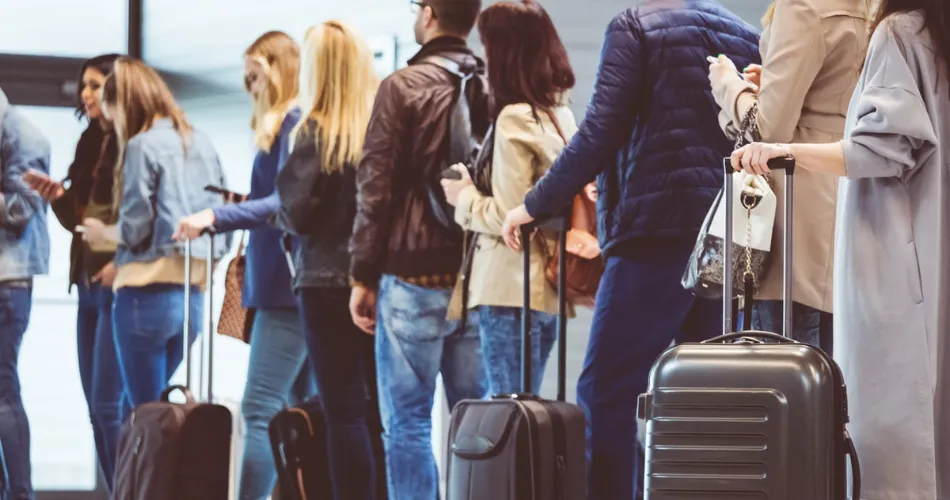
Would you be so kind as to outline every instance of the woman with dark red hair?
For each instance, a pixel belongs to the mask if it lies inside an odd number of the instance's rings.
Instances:
[[[568,91],[575,85],[575,77],[565,49],[550,17],[537,2],[499,2],[482,11],[477,26],[485,48],[492,112],[495,117],[471,176],[462,164],[453,168],[461,174],[461,180],[443,180],[443,186],[448,200],[456,207],[455,220],[466,230],[475,234],[467,250],[462,273],[470,273],[470,279],[459,281],[456,298],[464,297],[460,283],[468,283],[465,308],[470,309],[469,320],[478,321],[485,362],[493,394],[521,392],[520,375],[521,339],[519,335],[522,310],[523,264],[521,254],[506,247],[501,236],[505,213],[523,203],[525,195],[548,169],[577,129],[573,114],[566,104]],[[541,339],[532,345],[532,392],[539,392],[545,364],[556,339],[557,292],[545,279],[545,248],[555,248],[555,239],[539,235],[532,243],[531,273],[532,339]],[[457,307],[449,314],[460,314],[463,301],[456,300]]]

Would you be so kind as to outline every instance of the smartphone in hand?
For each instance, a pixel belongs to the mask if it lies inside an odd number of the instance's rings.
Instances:
[[[462,174],[458,171],[451,167],[449,167],[441,172],[441,178],[451,180],[462,180]]]

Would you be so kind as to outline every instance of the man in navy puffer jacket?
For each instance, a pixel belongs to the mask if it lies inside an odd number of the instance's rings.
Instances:
[[[524,205],[507,214],[506,239],[515,249],[517,228],[537,217],[558,214],[584,186],[597,178],[599,239],[607,264],[598,293],[590,343],[577,394],[588,421],[589,500],[630,500],[642,486],[642,464],[637,456],[636,407],[638,395],[646,390],[649,370],[658,356],[673,342],[701,340],[721,332],[721,307],[718,302],[696,299],[679,284],[704,217],[723,184],[722,160],[733,148],[718,126],[718,108],[709,90],[707,56],[728,55],[741,68],[758,61],[758,31],[713,0],[650,0],[617,16],[608,26],[594,95],[581,128],[553,166],[526,197]]]

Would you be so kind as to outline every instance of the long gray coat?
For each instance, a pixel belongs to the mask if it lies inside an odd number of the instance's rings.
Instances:
[[[950,500],[950,360],[946,359],[950,338],[950,97],[947,74],[937,66],[929,37],[922,29],[921,13],[894,15],[873,34],[866,65],[850,107],[844,149],[848,176],[840,183],[835,266],[835,354],[845,374],[850,400],[851,429],[862,462],[863,500]]]

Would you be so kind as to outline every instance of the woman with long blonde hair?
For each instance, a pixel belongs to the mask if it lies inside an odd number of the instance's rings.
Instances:
[[[736,137],[738,126],[751,111],[756,133],[748,133],[747,139],[769,142],[797,142],[822,143],[841,139],[849,100],[856,86],[868,40],[867,19],[869,15],[867,0],[775,0],[766,13],[760,44],[763,65],[744,68],[746,78],[742,78],[732,62],[723,55],[709,67],[712,92],[721,109],[721,121],[727,134]],[[793,285],[793,338],[820,347],[831,354],[833,350],[832,308],[835,213],[838,180],[834,176],[800,169],[796,175]],[[781,243],[772,243],[772,267],[759,284],[751,320],[754,328],[775,332],[781,331],[782,303]],[[780,175],[774,178],[773,188],[779,199],[773,234],[777,241],[782,233],[784,202],[784,178]]]
[[[356,212],[355,170],[360,160],[365,135],[378,82],[369,45],[347,25],[338,21],[328,21],[308,29],[305,39],[300,80],[299,100],[303,118],[295,133],[293,150],[277,181],[280,204],[279,219],[283,227],[300,236],[294,285],[297,290],[311,358],[327,420],[328,452],[335,499],[360,500],[382,499],[378,458],[379,445],[371,436],[369,422],[379,418],[369,412],[366,398],[376,394],[373,358],[373,341],[354,325],[348,312],[349,290],[349,253],[347,248]]]
[[[268,439],[268,423],[286,404],[298,402],[315,392],[315,382],[307,358],[307,346],[287,265],[281,249],[281,231],[268,224],[280,208],[274,184],[277,174],[288,155],[292,131],[300,119],[300,110],[297,105],[300,56],[298,44],[284,32],[272,31],[261,35],[244,53],[244,84],[254,103],[250,124],[257,150],[251,175],[251,191],[246,201],[226,205],[196,213],[181,220],[179,230],[185,238],[198,238],[202,229],[212,226],[219,232],[248,230],[244,284],[242,302],[244,307],[255,311],[250,331],[250,355],[246,386],[242,403],[243,416],[247,424],[239,500],[260,500],[266,498],[273,488],[276,476]]]
[[[204,191],[206,185],[222,185],[224,180],[217,154],[207,137],[190,125],[166,84],[154,69],[133,58],[120,57],[103,86],[104,111],[113,121],[119,144],[119,159],[116,166],[113,203],[118,215],[116,226],[105,226],[101,219],[85,218],[85,239],[92,247],[110,240],[116,241],[113,318],[114,334],[120,367],[132,405],[137,405],[158,400],[181,360],[184,340],[185,262],[183,245],[173,238],[179,219],[193,209],[214,208],[222,203],[222,196]],[[205,282],[209,240],[203,239],[195,242],[191,259],[190,306],[191,342],[200,328],[203,305],[199,295]],[[218,236],[215,259],[221,258],[226,251],[225,238]]]

